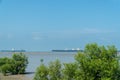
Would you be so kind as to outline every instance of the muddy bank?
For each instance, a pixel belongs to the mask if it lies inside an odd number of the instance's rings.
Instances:
[[[26,75],[15,75],[3,76],[1,73],[0,76],[0,80],[33,80],[31,79],[30,78],[25,76]]]

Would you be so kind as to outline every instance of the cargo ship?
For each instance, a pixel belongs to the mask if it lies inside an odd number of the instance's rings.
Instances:
[[[52,50],[52,52],[83,52],[83,50],[78,49],[80,48],[74,49],[75,48],[69,49],[65,48],[67,49],[61,50]]]
[[[52,52],[81,52],[83,50],[52,50]]]
[[[22,50],[17,50],[13,48],[10,50],[1,50],[0,52],[26,52],[26,50],[20,49]]]

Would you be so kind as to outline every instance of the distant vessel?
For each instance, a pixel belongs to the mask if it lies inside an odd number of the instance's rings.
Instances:
[[[74,49],[76,48],[68,49],[67,48],[63,50],[52,50],[52,52],[83,52],[83,50],[78,49],[80,48]]]
[[[84,50],[77,50],[71,49],[73,50],[52,50],[52,52],[82,52]]]
[[[1,52],[26,52],[26,50],[16,50],[13,48],[10,50],[1,50]]]
[[[70,49],[66,48],[63,50],[52,50],[52,52],[82,52],[84,51],[79,49],[81,48],[74,48]]]

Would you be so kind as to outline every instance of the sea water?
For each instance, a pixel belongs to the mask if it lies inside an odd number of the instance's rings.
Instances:
[[[57,59],[60,60],[61,63],[67,63],[74,62],[74,57],[76,53],[74,52],[24,52],[28,58],[29,63],[27,67],[26,72],[31,73],[33,74],[25,74],[29,77],[33,77],[34,76],[34,72],[35,72],[37,67],[41,64],[41,59],[43,59],[43,63],[46,65],[49,65],[49,62],[57,60]],[[11,56],[15,53],[9,52],[1,52],[0,55],[0,57],[13,57]]]

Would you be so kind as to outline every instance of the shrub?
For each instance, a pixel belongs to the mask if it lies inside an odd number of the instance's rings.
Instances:
[[[49,79],[52,80],[60,80],[62,77],[61,72],[62,68],[61,70],[61,64],[59,60],[57,60],[53,62],[50,62],[48,68],[49,66]]]
[[[37,69],[35,75],[34,80],[48,80],[48,68],[43,64],[41,64]]]
[[[78,78],[78,80],[82,79],[83,80],[106,80],[104,79],[109,80],[119,80],[119,78],[120,74],[118,74],[120,71],[119,59],[117,53],[118,55],[117,50],[115,47],[116,46],[109,46],[106,48],[103,46],[99,46],[96,44],[89,44],[87,45],[86,45],[84,53],[78,53],[75,57],[75,59],[78,65],[78,71],[76,73],[76,78]]]
[[[64,64],[62,69],[61,70],[61,65],[59,61],[54,62],[50,63],[48,67],[42,64],[37,70],[36,74],[34,78],[34,80],[120,80],[120,65],[119,61],[120,59],[118,55],[117,49],[113,46],[103,47],[105,46],[99,46],[95,43],[96,44],[87,44],[85,48],[84,52],[79,52],[79,53],[75,55],[75,62],[73,63],[66,63]],[[63,78],[59,77],[62,75]]]
[[[25,73],[25,70],[27,66],[28,62],[28,58],[22,53],[18,54],[14,54],[12,57],[13,61],[14,59],[13,63],[12,68],[13,66],[13,72],[11,73],[16,74],[20,74]]]
[[[65,63],[64,65],[63,72],[63,76],[64,80],[73,80],[75,77],[75,73],[77,69],[78,68],[76,63]]]
[[[6,75],[8,74],[5,74],[10,72],[11,65],[9,64],[5,64],[1,66],[1,71],[5,77]]]
[[[25,73],[25,69],[26,69],[28,62],[28,58],[24,55],[26,54],[20,53],[15,53],[17,54],[13,54],[12,58],[0,58],[0,71],[5,75],[7,74],[5,73],[16,74],[20,74]]]
[[[48,67],[46,66],[42,63],[37,69],[35,75],[34,80],[61,80],[62,77],[61,72],[61,64],[59,60],[55,60],[57,61],[51,62],[50,63]],[[42,61],[43,63],[43,60]]]

